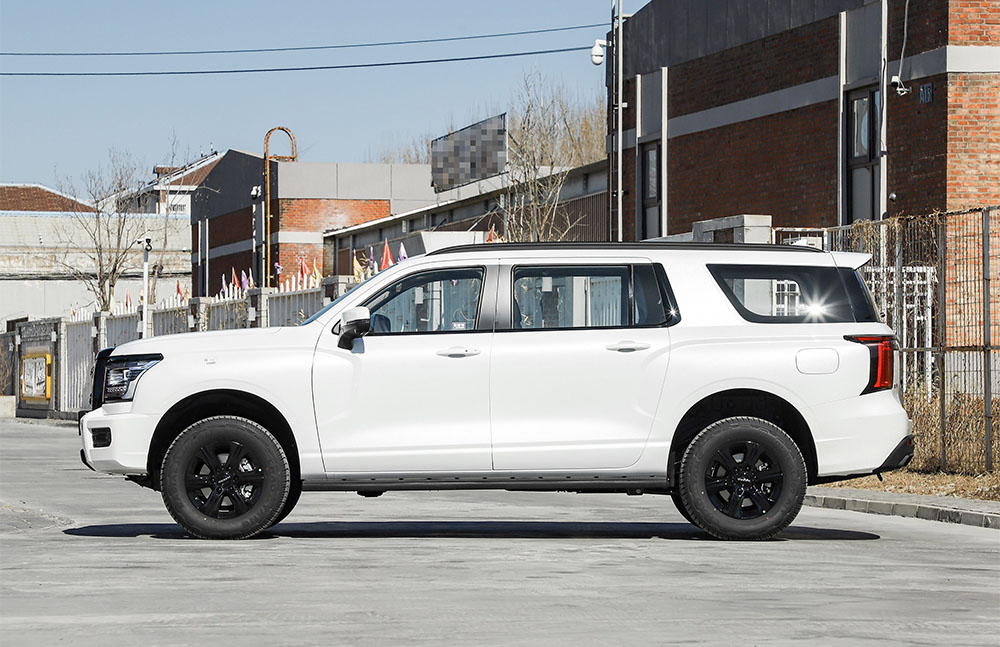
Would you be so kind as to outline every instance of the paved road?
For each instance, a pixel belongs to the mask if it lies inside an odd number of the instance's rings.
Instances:
[[[779,539],[763,543],[716,542],[683,521],[666,497],[485,492],[388,494],[373,500],[346,493],[306,493],[295,512],[268,537],[239,543],[189,540],[165,513],[157,493],[88,471],[78,463],[75,428],[2,421],[0,428],[0,589],[0,642],[4,645],[138,644],[143,645],[387,645],[416,644],[464,645],[719,644],[748,645],[817,644],[996,645],[1000,631],[1000,534],[996,530],[808,507]]]

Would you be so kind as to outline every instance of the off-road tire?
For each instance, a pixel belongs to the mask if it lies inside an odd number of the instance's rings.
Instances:
[[[681,496],[679,490],[674,490],[670,495],[675,507],[685,520],[693,525],[697,525],[693,520],[690,514],[685,507]]]
[[[290,484],[290,489],[285,503],[277,517],[270,523],[269,528],[278,524],[284,520],[292,511],[300,498],[302,491],[302,482],[293,480]]]
[[[232,416],[218,416],[205,419],[193,424],[178,435],[165,453],[160,472],[160,487],[165,506],[172,517],[191,535],[206,539],[243,539],[251,537],[268,528],[283,510],[291,488],[289,463],[280,442],[262,426],[248,419]]]
[[[682,459],[679,477],[679,489],[683,505],[696,525],[715,537],[730,540],[763,540],[771,538],[790,524],[801,509],[807,483],[806,465],[799,448],[787,433],[772,423],[762,419],[750,417],[732,417],[717,422],[702,430],[687,447]]]

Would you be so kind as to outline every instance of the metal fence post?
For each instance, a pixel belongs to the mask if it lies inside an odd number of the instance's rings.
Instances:
[[[992,343],[991,317],[990,264],[990,224],[991,208],[983,208],[982,213],[983,236],[982,241],[983,275],[983,322],[984,344],[983,348],[984,358],[984,407],[985,441],[984,445],[985,455],[985,469],[988,473],[993,471],[992,440],[992,375],[991,359]]]
[[[945,348],[947,344],[947,312],[946,291],[947,269],[946,235],[947,221],[943,216],[937,221],[938,255],[938,327],[937,362],[939,410],[939,470],[944,471],[946,467],[946,447],[945,440],[946,418],[946,391]]]

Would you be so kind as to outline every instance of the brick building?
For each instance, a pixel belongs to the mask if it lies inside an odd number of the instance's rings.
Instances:
[[[346,227],[435,203],[435,195],[430,185],[430,167],[425,165],[318,163],[271,161],[271,270],[276,262],[286,274],[297,271],[303,261],[308,268],[323,268],[323,232],[332,228]],[[220,290],[223,276],[248,271],[260,285],[266,259],[264,222],[263,157],[231,149],[225,153],[206,176],[194,194],[191,221],[193,293],[197,296],[213,295]],[[254,186],[261,186],[260,197],[250,198]]]
[[[909,2],[902,0],[653,0],[624,21],[623,33],[623,239],[634,240],[690,231],[693,222],[737,214],[770,214],[775,226],[830,226],[900,214],[918,214],[1000,203],[1000,3],[995,0],[925,0]],[[609,142],[612,189],[615,182],[613,42],[608,54]],[[899,75],[901,93],[891,79]]]

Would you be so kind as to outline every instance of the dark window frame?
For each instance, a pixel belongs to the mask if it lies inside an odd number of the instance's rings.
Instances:
[[[659,217],[664,188],[662,184],[662,150],[660,141],[655,141],[640,145],[640,161],[641,177],[640,181],[641,211],[637,216],[637,239],[642,240],[663,235],[661,218]],[[656,181],[656,193],[650,193],[649,181],[649,152],[654,152],[656,159],[655,177]],[[653,207],[657,208],[656,230],[655,236],[647,229],[646,210]]]
[[[537,263],[511,265],[507,275],[507,311],[502,317],[498,311],[496,332],[586,331],[666,328],[677,324],[681,319],[681,314],[664,268],[661,263],[567,264]],[[665,322],[654,324],[607,326],[552,327],[544,328],[517,328],[513,326],[515,274],[517,270],[527,268],[581,270],[606,267],[627,268],[628,286],[628,315],[630,323],[635,318],[635,269],[637,265],[652,266],[664,311]],[[579,274],[566,274],[574,277]]]
[[[850,224],[858,220],[853,208],[854,189],[853,184],[853,170],[867,168],[870,175],[870,186],[869,207],[872,221],[880,219],[879,206],[879,194],[882,190],[875,191],[877,181],[876,174],[880,173],[881,147],[879,138],[881,113],[879,105],[881,100],[879,87],[875,85],[851,90],[846,93],[844,117],[845,121],[843,144],[844,150],[844,224]],[[866,155],[855,156],[853,152],[854,144],[855,121],[853,106],[855,101],[864,98],[868,99],[867,114],[868,126]]]
[[[415,271],[397,279],[368,298],[361,304],[371,310],[371,303],[377,298],[401,282],[407,281],[425,274],[433,274],[456,270],[460,271],[477,270],[482,271],[482,276],[475,317],[475,322],[472,328],[464,330],[444,330],[381,332],[370,331],[364,336],[387,337],[426,335],[488,333],[493,331],[494,323],[492,318],[486,316],[483,307],[488,288],[492,287],[495,293],[496,287],[495,277],[491,279],[490,268],[484,265],[461,266],[431,268]]]

